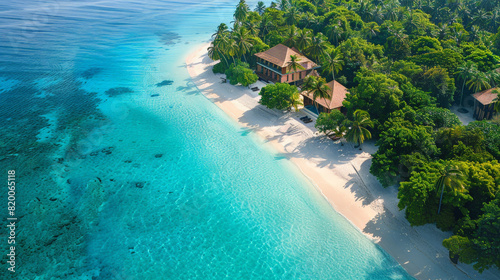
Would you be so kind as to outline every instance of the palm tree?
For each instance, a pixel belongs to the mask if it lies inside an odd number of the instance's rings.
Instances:
[[[326,41],[323,39],[324,35],[320,32],[315,35],[312,36],[310,45],[306,50],[309,55],[317,61],[317,59],[325,54],[326,45]]]
[[[374,7],[373,4],[370,3],[370,1],[359,0],[358,5],[358,6],[356,9],[356,13],[361,16],[362,19],[366,22],[370,20],[371,18],[371,11],[372,11]]]
[[[300,12],[297,7],[293,6],[287,10],[287,11],[284,16],[285,18],[285,23],[289,25],[294,25],[298,24],[300,17]]]
[[[248,6],[245,1],[246,0],[240,0],[239,4],[237,6],[233,16],[234,16],[235,20],[240,23],[244,21],[246,18],[250,10]]]
[[[265,12],[266,7],[263,1],[259,1],[257,4],[257,5],[254,11],[258,12],[260,16],[261,15]]]
[[[326,34],[331,42],[336,46],[338,46],[340,39],[342,39],[344,32],[343,28],[339,25],[341,24],[330,24],[325,28]]]
[[[376,6],[371,12],[371,18],[378,24],[382,24],[384,20],[385,16],[384,17],[384,12],[380,6]]]
[[[330,54],[326,54],[325,56],[325,60],[323,62],[323,72],[324,72],[328,71],[332,73],[332,79],[333,83],[332,86],[332,94],[334,93],[335,81],[335,74],[342,70],[342,64],[343,66],[344,62],[342,59],[342,54],[341,54],[339,49],[334,49]]]
[[[474,17],[473,18],[473,24],[477,24],[481,26],[485,26],[485,25],[489,20],[490,16],[489,13],[484,10],[481,9],[476,12]]]
[[[440,199],[439,203],[438,214],[440,213],[442,199],[445,187],[451,188],[454,192],[460,191],[464,189],[462,183],[463,174],[462,173],[457,166],[455,166],[448,164],[444,169],[440,170],[440,176],[436,182],[435,185],[436,190],[439,191],[441,189]]]
[[[290,55],[290,60],[287,65],[286,67],[290,70],[293,70],[293,72],[297,72],[297,70],[302,70],[306,69],[298,62],[302,59],[296,55]]]
[[[490,23],[488,24],[489,30],[490,31],[494,33],[494,32],[498,30],[498,28],[500,25],[500,9],[498,6],[491,11]]]
[[[275,28],[275,26],[273,22],[271,17],[267,14],[265,14],[262,18],[262,19],[260,23],[260,28],[262,36],[264,36],[268,34],[269,32]]]
[[[311,76],[307,76],[305,80],[304,81],[303,87],[303,91],[307,91],[313,95],[313,101],[315,105],[317,112],[320,113],[319,110],[316,100],[321,97],[327,104],[326,100],[331,98],[330,94],[329,93],[331,90],[327,84],[325,79],[321,77]]]
[[[300,29],[302,30],[299,30],[296,38],[295,45],[300,51],[302,51],[308,47],[310,46],[311,40],[310,31],[304,29]]]
[[[290,58],[290,60],[286,66],[288,70],[288,73],[293,73],[298,71],[296,70],[304,70],[305,68],[299,63],[300,59],[301,58],[296,55],[291,55]],[[293,83],[296,84],[296,82]]]
[[[302,16],[299,21],[302,28],[308,28],[312,29],[316,31],[320,23],[317,17],[313,14],[309,12],[305,13],[303,13]]]
[[[418,30],[419,26],[418,18],[417,18],[412,10],[410,10],[406,13],[405,17],[404,26],[408,33],[408,34],[412,34],[414,31]]]
[[[464,30],[456,26],[454,28],[450,28],[452,34],[450,34],[450,37],[456,41],[457,45],[461,46],[460,45],[460,43],[467,40],[467,36],[464,32]]]
[[[289,100],[291,107],[290,106],[290,110],[292,106],[294,108],[297,113],[298,109],[298,106],[304,104],[301,102],[300,93],[297,91],[290,96],[288,102]]]
[[[250,35],[257,37],[259,32],[259,29],[257,23],[253,21],[245,21],[243,26],[249,31]]]
[[[296,25],[292,25],[287,31],[284,37],[286,38],[283,42],[283,44],[289,46],[289,47],[293,47],[295,42],[295,38],[297,35],[297,28],[294,26]]]
[[[325,59],[322,64],[323,64],[323,69],[324,72],[328,71],[332,73],[332,79],[334,82],[335,78],[335,74],[342,70],[342,66],[344,63],[343,59],[342,61],[343,56],[340,51],[339,49],[334,49],[330,54],[326,54],[324,57]]]
[[[468,61],[463,64],[457,68],[457,72],[454,74],[457,74],[459,78],[463,80],[463,83],[460,97],[459,102],[460,100],[460,106],[463,106],[463,94],[465,85],[477,71],[477,67],[475,63],[471,61]]]
[[[491,87],[497,87],[497,83],[498,85],[500,82],[500,71],[499,73],[496,69],[492,69],[491,71],[485,72],[485,74]]]
[[[398,7],[401,5],[395,1],[393,2],[386,2],[383,6],[386,12],[385,16],[384,17],[385,19],[393,21],[397,21],[399,20],[398,13]]]
[[[448,28],[448,24],[446,23],[439,23],[439,24],[436,31],[437,35],[439,40],[443,40],[447,37],[449,32]]]
[[[488,80],[484,72],[476,71],[470,78],[466,84],[470,87],[468,88],[474,90],[474,92],[478,92],[482,90],[482,89],[486,89],[491,88],[491,87]]]
[[[236,63],[234,56],[238,55],[238,52],[239,50],[235,40],[231,37],[230,36],[227,40],[226,44],[224,44],[224,48],[225,48],[227,54],[232,58],[234,64],[235,63]]]
[[[480,35],[482,32],[481,28],[479,26],[475,25],[474,25],[470,28],[469,37],[469,41],[471,41],[472,42],[477,40],[480,39]]]
[[[217,29],[216,33],[212,34],[212,39],[213,37],[215,41],[216,40],[220,37],[228,34],[228,28],[226,24],[225,23],[221,23],[217,28]]]
[[[377,35],[380,31],[380,29],[379,25],[375,22],[370,22],[366,23],[362,30],[363,35],[369,39],[371,39]]]
[[[251,47],[253,46],[252,41],[250,37],[250,32],[243,27],[237,27],[237,28],[233,30],[232,34],[234,40],[237,47],[237,51],[236,52],[240,57],[243,56],[244,60],[247,61],[245,55],[246,53],[250,51]]]
[[[229,65],[227,60],[224,54],[224,49],[222,44],[221,44],[217,41],[213,41],[208,49],[208,57],[215,61],[217,60],[224,59],[226,66]]]
[[[278,5],[280,10],[282,11],[286,11],[290,6],[290,4],[288,0],[278,0]]]
[[[371,134],[368,128],[373,128],[373,122],[370,118],[369,113],[358,108],[353,115],[353,120],[346,119],[344,125],[348,129],[345,137],[348,142],[352,142],[358,144],[354,148],[360,147],[363,142],[371,138]]]

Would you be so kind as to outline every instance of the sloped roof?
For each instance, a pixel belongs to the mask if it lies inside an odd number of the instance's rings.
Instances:
[[[490,89],[479,92],[476,93],[472,95],[474,98],[482,104],[484,105],[488,105],[494,102],[492,101],[498,96],[496,92],[495,94],[493,91],[499,88],[492,88]]]
[[[326,99],[326,102],[324,99],[320,98],[316,99],[316,102],[322,106],[331,110],[334,109],[339,108],[343,106],[342,103],[344,100],[348,91],[344,86],[336,81],[332,81],[328,83],[327,84],[330,89],[329,93],[331,97],[330,99]],[[313,100],[313,94],[309,91],[303,91],[301,94]]]
[[[286,67],[290,61],[290,55],[296,55],[299,59],[298,63],[312,62],[312,67],[318,66],[314,62],[306,57],[295,49],[290,48],[282,44],[279,44],[263,52],[257,53],[254,55],[281,67]]]

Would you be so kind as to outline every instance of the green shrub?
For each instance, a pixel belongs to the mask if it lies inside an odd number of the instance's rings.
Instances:
[[[218,62],[220,63],[215,64],[212,69],[212,70],[214,74],[221,73],[219,74],[224,74],[227,69],[228,69],[226,65],[222,62]]]
[[[277,83],[275,84],[268,84],[260,91],[261,99],[259,102],[263,105],[271,109],[277,108],[275,109],[282,110],[289,109],[292,107],[298,108],[296,107],[301,104],[300,97],[297,87],[286,83]]]
[[[227,78],[232,85],[240,84],[244,86],[247,86],[254,83],[258,80],[258,76],[250,69],[248,64],[240,61],[236,61],[238,62],[235,64],[230,65],[229,70],[228,68],[225,72]]]

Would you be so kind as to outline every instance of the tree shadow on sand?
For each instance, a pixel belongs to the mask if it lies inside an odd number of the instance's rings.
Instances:
[[[323,168],[323,167],[334,168],[340,164],[344,164],[350,161],[363,152],[353,148],[351,144],[349,143],[342,145],[340,140],[334,141],[323,135],[320,135],[315,137],[310,137],[300,143],[293,151],[293,156],[308,159],[313,159],[317,162],[317,166]]]
[[[370,234],[375,238],[379,240],[378,245],[384,248],[390,248],[397,244],[397,261],[401,264],[415,266],[419,266],[419,270],[415,275],[433,275],[433,269],[432,265],[428,265],[412,264],[418,259],[418,255],[423,253],[420,249],[414,246],[412,242],[408,242],[410,238],[409,236],[414,236],[414,229],[408,224],[395,217],[391,212],[387,210],[376,215],[373,219],[368,222],[363,230],[364,233]],[[447,256],[435,252],[435,258],[446,261]],[[420,244],[427,247],[427,248],[432,247]]]
[[[209,58],[208,56],[204,56],[202,60],[200,61],[189,63],[190,64],[185,63],[177,67],[182,68],[193,67],[193,66],[202,64],[203,65],[207,65],[204,70],[206,70],[206,68],[212,68],[213,67],[209,64],[212,64],[214,61]],[[211,69],[209,69],[210,73],[212,72]]]

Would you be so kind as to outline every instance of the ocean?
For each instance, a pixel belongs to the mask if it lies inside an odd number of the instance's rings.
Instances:
[[[0,233],[1,257],[0,279],[350,279],[412,279],[396,261],[334,210],[320,193],[294,166],[275,151],[264,148],[262,141],[252,132],[239,126],[199,92],[190,79],[185,64],[186,57],[209,40],[220,22],[230,25],[237,1],[110,1],[19,0],[0,3],[0,168],[6,182],[9,170],[16,170],[15,209],[11,216],[7,210],[8,192],[5,186],[0,194],[2,223],[15,216],[15,274],[7,270],[8,232],[3,225]],[[253,10],[258,1],[247,1]]]

